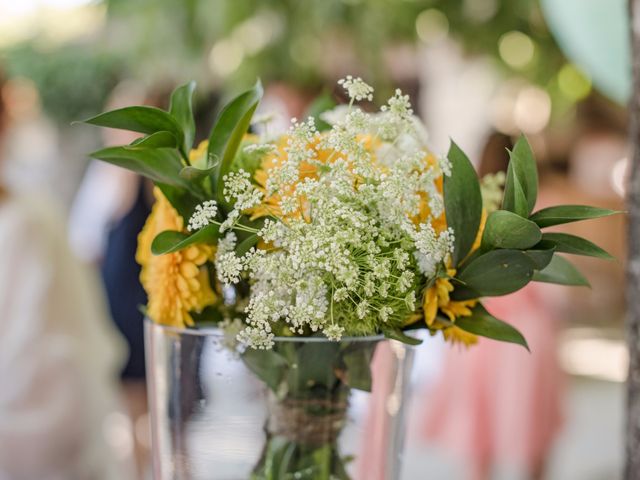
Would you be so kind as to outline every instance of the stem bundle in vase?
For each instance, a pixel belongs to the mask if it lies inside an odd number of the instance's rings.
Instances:
[[[338,439],[346,424],[351,388],[367,391],[371,390],[371,359],[379,340],[349,340],[338,343],[318,342],[279,342],[270,350],[247,350],[243,355],[243,361],[268,388],[268,418],[265,425],[266,442],[262,456],[253,473],[254,479],[296,478],[307,479],[350,479],[346,466],[352,459],[339,451]]]

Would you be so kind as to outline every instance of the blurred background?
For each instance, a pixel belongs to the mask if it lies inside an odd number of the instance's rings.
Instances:
[[[376,87],[376,100],[381,102],[398,86],[411,96],[417,114],[426,122],[434,152],[445,153],[451,137],[468,153],[482,175],[504,169],[507,148],[521,131],[527,135],[540,162],[541,203],[593,204],[622,211],[628,158],[626,103],[631,86],[626,3],[622,0],[307,0],[135,0],[0,0],[0,69],[5,79],[1,92],[6,111],[0,152],[0,180],[7,190],[45,194],[64,216],[64,229],[73,253],[84,265],[101,274],[107,303],[103,315],[117,326],[134,351],[119,374],[125,402],[122,412],[108,416],[103,428],[118,457],[137,459],[137,478],[146,478],[149,440],[146,414],[139,306],[145,298],[136,281],[135,236],[148,212],[150,196],[140,180],[110,168],[91,167],[86,154],[106,144],[127,142],[126,135],[72,124],[109,108],[142,103],[164,107],[174,86],[194,78],[198,82],[195,103],[199,139],[205,138],[221,103],[261,78],[267,91],[259,112],[276,114],[276,125],[287,126],[289,117],[302,115],[317,96],[339,96],[335,82],[348,74],[360,76]],[[574,259],[594,287],[590,290],[557,288],[540,292],[522,306],[533,332],[532,355],[516,352],[525,372],[520,382],[499,383],[494,396],[525,388],[544,398],[536,405],[509,405],[515,417],[551,418],[547,434],[523,433],[543,445],[523,461],[513,462],[488,438],[477,439],[478,463],[490,462],[493,478],[608,479],[620,477],[623,459],[624,385],[628,360],[624,340],[624,216],[573,225],[569,231],[588,238],[612,253],[618,260],[607,262],[581,257]],[[442,376],[454,381],[446,362],[464,354],[430,339],[421,348],[414,380],[416,401],[411,414],[418,426],[409,433],[404,478],[471,478],[465,457],[449,447],[447,428],[431,428],[427,410],[446,390]],[[548,364],[536,366],[536,341],[540,342],[539,352],[551,357]],[[538,335],[535,331],[538,317],[553,324]],[[560,380],[550,387],[544,380],[558,369]],[[0,229],[0,237],[12,232]]]

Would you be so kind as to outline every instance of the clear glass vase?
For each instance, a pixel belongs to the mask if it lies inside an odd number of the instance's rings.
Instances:
[[[413,355],[413,347],[380,337],[346,338],[339,342],[332,342],[320,337],[302,338],[277,338],[273,350],[238,350],[233,341],[218,329],[176,329],[146,321],[146,346],[148,382],[151,414],[153,478],[157,480],[283,480],[292,479],[335,480],[396,480],[400,477],[401,457],[404,434],[404,415]]]

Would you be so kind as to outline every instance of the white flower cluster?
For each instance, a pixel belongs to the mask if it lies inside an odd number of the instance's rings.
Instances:
[[[338,84],[342,86],[346,91],[351,101],[373,100],[373,95],[374,89],[363,81],[360,77],[355,78],[349,75],[347,77],[338,81]]]
[[[272,152],[274,166],[268,170],[266,197],[275,195],[284,218],[268,218],[257,234],[267,248],[253,249],[241,256],[236,255],[236,236],[230,232],[219,242],[215,262],[218,278],[226,285],[247,277],[251,286],[249,302],[245,309],[247,326],[238,334],[238,340],[254,348],[271,348],[275,334],[285,325],[296,334],[320,332],[334,341],[345,335],[371,334],[386,327],[399,329],[414,311],[423,288],[435,275],[439,264],[445,263],[453,247],[453,231],[437,231],[432,222],[443,214],[443,198],[437,186],[443,174],[442,163],[429,155],[424,146],[424,134],[421,128],[417,129],[408,97],[398,91],[380,114],[370,114],[352,107],[336,121],[328,132],[318,133],[313,120],[293,122],[283,154]],[[245,228],[237,222],[241,212],[259,203],[262,199],[246,172],[242,171],[225,176],[225,199],[236,204],[220,230]],[[370,99],[374,90],[359,79],[348,77],[341,82],[352,100]],[[304,216],[286,216],[293,211],[304,211]]]
[[[218,211],[217,204],[214,200],[208,200],[199,205],[197,205],[194,212],[190,218],[188,224],[188,230],[191,232],[198,230],[212,223],[215,219]]]

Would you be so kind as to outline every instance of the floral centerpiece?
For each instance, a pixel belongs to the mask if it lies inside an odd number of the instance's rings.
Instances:
[[[408,97],[398,90],[378,112],[368,113],[357,104],[373,100],[373,89],[357,77],[340,80],[350,103],[291,125],[289,132],[275,136],[247,133],[262,93],[260,83],[235,98],[222,111],[207,140],[194,149],[193,83],[175,89],[168,112],[140,105],[107,112],[86,121],[90,124],[136,131],[145,135],[131,144],[96,151],[91,156],[135,171],[154,181],[156,202],[140,237],[137,259],[142,266],[141,280],[150,297],[146,313],[156,323],[189,328],[215,324],[232,333],[243,361],[270,390],[273,408],[267,429],[268,442],[252,478],[269,478],[274,468],[292,475],[307,471],[328,472],[326,478],[349,478],[335,440],[341,429],[350,389],[371,389],[370,363],[377,341],[354,342],[355,338],[379,335],[413,345],[421,342],[410,332],[420,328],[458,344],[473,345],[479,336],[528,346],[518,330],[491,315],[482,305],[481,298],[509,294],[534,281],[587,286],[587,281],[561,253],[609,258],[608,254],[588,240],[567,234],[542,232],[545,227],[610,215],[613,211],[587,206],[561,205],[535,211],[538,169],[525,137],[516,142],[504,180],[481,183],[465,153],[453,142],[447,156],[438,156],[429,150],[423,125],[414,115]],[[322,337],[328,341],[315,343],[276,342],[281,337]]]

